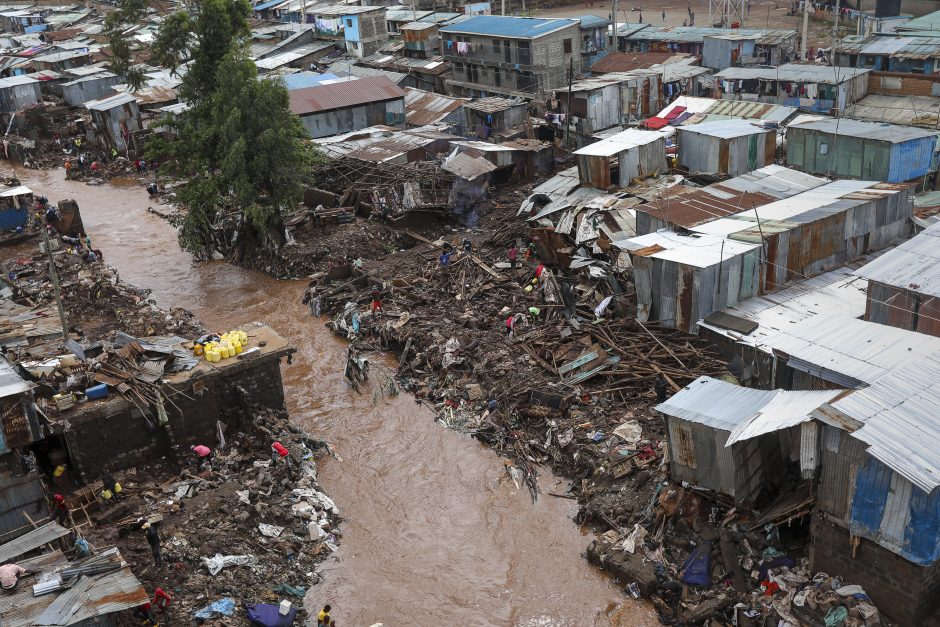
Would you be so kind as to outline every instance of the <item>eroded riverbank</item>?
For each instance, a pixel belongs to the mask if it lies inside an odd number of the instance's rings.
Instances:
[[[299,349],[284,375],[290,412],[303,428],[331,442],[344,461],[328,461],[322,469],[321,483],[344,511],[344,541],[335,562],[327,562],[325,584],[315,589],[310,603],[332,602],[338,623],[356,625],[384,624],[537,625],[656,625],[651,609],[628,599],[580,557],[586,541],[570,521],[577,507],[573,501],[545,496],[533,506],[526,491],[516,491],[497,456],[470,439],[437,426],[430,412],[405,395],[389,396],[373,390],[361,396],[349,391],[342,376],[346,345],[329,334],[300,303],[305,282],[284,282],[222,263],[195,263],[177,247],[172,227],[147,211],[148,197],[139,184],[96,187],[65,181],[63,171],[18,171],[22,182],[55,201],[69,196],[79,202],[88,231],[108,262],[129,282],[153,290],[152,297],[163,307],[181,306],[193,311],[208,327],[223,328],[258,319],[273,325]],[[543,471],[544,487],[551,488],[556,480]],[[385,375],[377,373],[373,382],[381,382]]]

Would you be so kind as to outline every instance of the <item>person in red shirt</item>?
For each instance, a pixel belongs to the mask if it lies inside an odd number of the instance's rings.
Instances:
[[[153,598],[151,602],[152,606],[160,611],[164,619],[169,623],[169,608],[172,601],[172,597],[164,591],[162,587],[156,587]]]
[[[279,441],[275,441],[272,445],[272,462],[276,463],[280,460],[284,461],[285,465],[290,466],[289,450]]]
[[[65,501],[65,497],[58,493],[54,495],[54,518],[58,524],[64,526],[67,524],[69,516],[69,509]]]
[[[377,311],[380,310],[384,311],[381,300],[380,293],[378,286],[373,286],[371,291],[372,297],[371,311],[373,316],[376,315]]]
[[[206,465],[210,471],[212,468],[212,450],[208,447],[204,445],[192,445],[191,449],[197,457],[198,464],[197,465],[197,470],[202,471]]]

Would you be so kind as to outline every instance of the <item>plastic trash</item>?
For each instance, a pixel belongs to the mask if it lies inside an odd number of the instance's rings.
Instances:
[[[306,595],[306,589],[302,586],[291,586],[287,584],[279,584],[272,589],[276,593],[302,598]]]
[[[222,569],[231,566],[252,566],[257,564],[257,558],[252,555],[230,555],[224,556],[218,553],[214,557],[208,558],[203,557],[201,560],[208,569],[210,574],[214,576],[219,573]]]
[[[293,607],[290,609],[287,615],[280,615],[278,605],[264,604],[246,605],[247,616],[251,624],[263,627],[287,627],[293,624],[297,614],[297,608]]]
[[[220,616],[233,616],[236,607],[236,603],[234,599],[226,597],[213,602],[209,605],[202,608],[195,613],[194,618],[202,620],[208,620]]]
[[[285,528],[281,526],[267,524],[263,523],[259,523],[258,527],[260,532],[263,536],[270,537],[279,537]]]

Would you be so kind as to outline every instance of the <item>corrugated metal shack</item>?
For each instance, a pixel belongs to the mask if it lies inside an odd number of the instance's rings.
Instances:
[[[753,171],[761,167],[774,163],[776,144],[776,130],[745,120],[725,120],[680,127],[678,138],[679,149],[678,154],[680,164],[691,172],[727,174],[734,176]]]
[[[122,78],[111,72],[102,72],[93,75],[76,79],[62,84],[61,86],[63,98],[69,106],[78,107],[89,101],[98,100],[113,95],[112,86],[120,84],[124,82]]]
[[[611,128],[620,126],[627,121],[647,117],[662,107],[662,73],[648,69],[622,73],[610,73],[576,82],[571,85],[571,105],[569,110],[567,93],[559,97],[560,111],[565,115],[578,117],[576,127],[578,135],[587,136]]]
[[[0,113],[14,113],[42,101],[40,81],[24,75],[19,75],[0,79]]]
[[[642,321],[658,321],[660,325],[695,333],[699,320],[709,313],[757,295],[759,285],[761,252],[758,244],[739,242],[718,237],[697,235],[687,236],[669,232],[657,232],[630,239],[623,245],[629,250],[634,270],[637,306],[637,318]]]
[[[757,207],[813,189],[828,182],[824,179],[774,164],[772,164],[748,173],[722,182],[699,188],[677,186],[666,190],[648,203],[636,207],[636,224],[637,234],[642,235],[664,228],[675,230],[689,229],[716,219],[736,214],[748,208]]]
[[[938,133],[910,127],[842,119],[826,119],[789,125],[787,129],[787,164],[808,172],[833,175],[837,177],[875,180],[896,183],[918,179],[935,169],[934,164]]]
[[[755,61],[770,65],[778,65],[784,62],[790,53],[796,50],[798,35],[794,30],[760,29],[740,28],[730,32],[728,28],[659,26],[647,24],[626,24],[627,32],[618,31],[619,39],[623,41],[628,51],[655,52],[672,51],[699,55],[703,54],[705,37],[721,37],[734,33],[739,36],[750,36],[756,38],[754,52]]]
[[[578,169],[581,183],[600,189],[607,189],[613,185],[619,187],[628,187],[633,178],[658,172],[665,172],[668,168],[665,157],[665,135],[658,132],[629,129],[580,149],[574,153],[578,159]]]
[[[775,291],[790,281],[812,275],[850,262],[866,254],[883,248],[896,239],[908,236],[911,229],[912,205],[908,186],[864,181],[841,180],[828,183],[797,195],[737,214],[693,227],[692,231],[763,245],[760,292]]]
[[[868,280],[867,301],[864,318],[869,321],[940,337],[940,222],[929,227],[916,236],[884,254],[856,271],[857,275]]]
[[[311,137],[318,138],[345,133],[376,125],[384,125],[403,128],[405,124],[405,92],[383,75],[343,82],[288,91],[291,111],[298,115]]]
[[[685,481],[732,497],[736,503],[752,505],[761,497],[764,501],[771,498],[785,475],[784,468],[789,463],[798,463],[803,478],[812,478],[816,460],[813,455],[801,456],[801,442],[815,437],[816,425],[811,422],[810,413],[824,403],[834,400],[842,391],[769,391],[750,388],[703,376],[654,408],[665,416],[671,478],[675,481]]]
[[[528,107],[526,102],[520,98],[511,99],[499,97],[487,97],[463,101],[463,107],[465,118],[464,124],[467,130],[476,134],[479,139],[488,139],[492,134],[502,132],[524,124],[528,116]]]
[[[113,147],[124,152],[131,147],[133,134],[142,129],[139,106],[135,98],[129,94],[123,93],[114,96],[86,103],[85,107],[91,112],[94,130],[91,139],[105,146]]]
[[[773,356],[758,349],[765,339],[818,314],[839,314],[854,318],[864,315],[867,282],[853,274],[855,268],[863,264],[859,262],[854,266],[848,266],[799,281],[769,296],[760,295],[707,315],[698,325],[699,335],[708,339],[729,361],[729,369],[745,385],[767,389],[773,387]]]
[[[409,127],[422,126],[440,122],[462,128],[465,118],[462,109],[465,99],[451,97],[422,90],[405,87],[406,122]]]
[[[728,34],[714,35],[708,35],[703,38],[702,55],[702,65],[711,69],[719,70],[738,65],[746,59],[755,57],[755,47],[759,37],[755,34],[738,34],[729,30]]]
[[[730,67],[716,74],[716,87],[720,89],[722,99],[747,99],[780,104],[828,113],[833,108],[843,109],[868,95],[868,73],[872,70],[860,68],[850,68],[796,64],[785,64],[778,67]]]

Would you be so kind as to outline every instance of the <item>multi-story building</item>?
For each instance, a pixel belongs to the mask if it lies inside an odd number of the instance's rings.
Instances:
[[[567,85],[569,70],[576,76],[581,70],[581,34],[578,20],[480,15],[458,23],[440,28],[442,51],[445,59],[453,64],[446,85],[451,94],[463,96],[479,96],[498,95],[540,98],[551,94],[552,90],[560,90]]]

